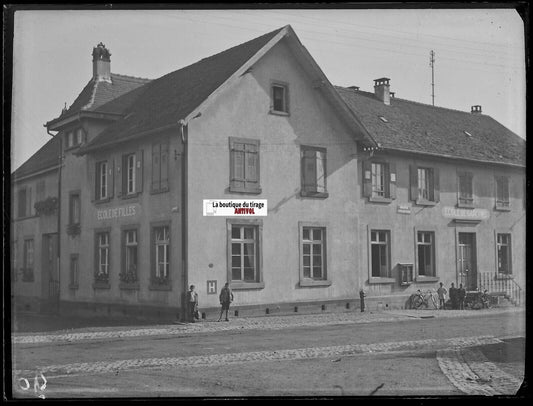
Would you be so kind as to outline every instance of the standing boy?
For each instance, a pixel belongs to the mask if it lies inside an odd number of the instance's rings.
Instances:
[[[198,295],[196,291],[195,293],[195,287],[194,285],[190,285],[190,289],[187,293],[187,309],[188,321],[194,323],[195,321],[195,314],[197,310],[198,306]]]
[[[229,287],[229,283],[226,282],[220,293],[219,298],[221,306],[220,316],[219,317],[218,321],[220,321],[223,313],[225,309],[226,315],[225,321],[229,321],[228,317],[229,307],[234,298],[231,290]]]
[[[444,287],[442,282],[440,282],[440,286],[437,290],[438,295],[439,299],[439,307],[441,310],[445,308],[445,299],[447,292],[447,291]]]

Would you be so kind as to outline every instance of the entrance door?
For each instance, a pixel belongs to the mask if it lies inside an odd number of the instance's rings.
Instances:
[[[460,232],[458,235],[458,260],[460,283],[462,283],[466,290],[477,290],[477,278],[476,255],[476,233],[466,233]]]
[[[59,302],[59,278],[58,255],[58,236],[55,232],[54,234],[43,234],[42,265],[41,295],[43,299],[48,299],[50,306],[55,307]]]

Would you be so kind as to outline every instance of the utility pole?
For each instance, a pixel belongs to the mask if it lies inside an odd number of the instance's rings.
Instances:
[[[434,107],[434,97],[435,99],[434,90],[434,69],[435,57],[435,53],[432,49],[430,52],[430,64],[432,75],[432,79],[431,83],[432,89],[432,104]]]

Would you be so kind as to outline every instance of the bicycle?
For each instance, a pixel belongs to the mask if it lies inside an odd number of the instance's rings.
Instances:
[[[481,291],[481,290],[474,294],[470,300],[466,303],[465,307],[475,310],[484,309],[489,309],[491,306],[490,295],[488,295],[488,290]]]
[[[420,309],[424,305],[427,310],[430,306],[434,309],[438,309],[438,299],[437,294],[430,289],[428,289],[424,294],[419,290],[413,295],[412,300],[412,308],[416,309]]]

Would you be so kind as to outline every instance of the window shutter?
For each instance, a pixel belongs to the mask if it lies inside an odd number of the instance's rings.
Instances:
[[[245,185],[244,182],[244,177],[245,155],[244,144],[235,142],[230,142],[230,187],[236,189],[243,189]]]
[[[316,174],[317,192],[324,193],[326,192],[326,153],[321,151],[316,151]]]
[[[245,147],[245,181],[248,182],[256,183],[258,178],[257,169],[258,168],[257,161],[258,155],[257,146],[252,144],[246,144]]]
[[[97,162],[95,164],[95,168],[94,193],[94,200],[99,200],[101,197],[101,169],[101,164]]]
[[[397,182],[396,175],[396,167],[395,163],[391,163],[388,165],[389,171],[389,198],[394,199],[396,199],[396,180]]]
[[[410,165],[410,197],[412,201],[416,201],[418,198],[418,167],[414,165]]]
[[[316,154],[315,151],[307,150],[303,150],[302,165],[303,190],[307,192],[317,192],[316,158]]]
[[[161,169],[160,182],[160,186],[161,190],[168,190],[169,184],[168,186],[168,181],[169,149],[169,145],[167,141],[161,144],[161,154],[160,161]]]
[[[156,191],[160,189],[161,173],[161,160],[160,162],[161,155],[161,144],[155,142],[152,146],[152,183],[151,187],[152,191]]]
[[[142,192],[143,182],[143,150],[139,150],[136,154],[136,167],[135,169],[136,173],[135,184],[136,182],[135,189],[136,193],[140,193]]]
[[[31,216],[33,213],[32,194],[32,189],[33,188],[29,187],[27,189],[27,210],[26,212],[27,216]]]
[[[433,171],[433,194],[434,202],[439,202],[440,200],[440,178],[439,169],[437,168],[433,168],[432,173]]]
[[[114,196],[115,175],[115,167],[114,158],[109,159],[109,167],[107,179],[108,183],[108,194],[109,198],[113,198]]]
[[[362,162],[362,166],[363,172],[362,170],[363,176],[363,196],[366,197],[371,197],[372,195],[372,180],[371,165],[371,161],[367,160]]]

